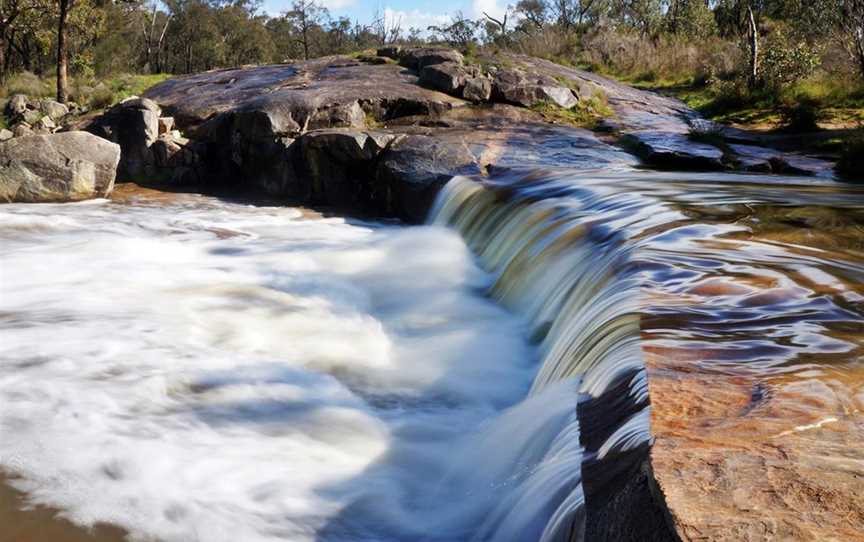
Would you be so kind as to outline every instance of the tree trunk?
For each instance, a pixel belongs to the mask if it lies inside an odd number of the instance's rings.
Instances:
[[[5,33],[0,33],[0,83],[4,83],[6,81],[8,68],[7,53],[7,43]]]
[[[59,0],[59,5],[60,11],[58,21],[57,48],[57,101],[64,104],[68,102],[68,89],[67,66],[68,62],[67,23],[68,13],[72,6],[72,0]]]
[[[752,89],[757,85],[758,81],[759,59],[759,42],[758,29],[753,12],[752,7],[748,7],[749,39],[749,63],[748,86]]]

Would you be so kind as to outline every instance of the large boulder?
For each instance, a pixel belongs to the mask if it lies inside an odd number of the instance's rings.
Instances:
[[[85,132],[66,132],[57,134],[24,136],[0,142],[0,202],[64,202],[107,196],[113,188],[117,167],[120,160],[120,146]]]
[[[370,186],[373,179],[376,160],[395,136],[384,132],[337,129],[312,131],[303,135],[297,142],[301,167],[301,178],[310,184],[304,190],[309,201],[328,204],[344,208],[359,208],[372,193]]]
[[[451,95],[460,95],[467,80],[470,75],[466,67],[456,62],[449,61],[444,63],[428,65],[424,67],[420,70],[419,79],[420,83],[430,88],[436,89]]]
[[[462,54],[452,49],[442,48],[416,48],[414,49],[402,50],[399,55],[399,61],[401,65],[419,72],[426,66],[451,62],[461,64],[465,61]]]
[[[530,74],[515,70],[501,70],[496,73],[493,85],[493,98],[499,101],[525,107],[530,107],[542,103],[551,103],[559,107],[567,109],[574,107],[578,102],[578,98],[571,89],[558,83],[555,79],[541,74]]]
[[[154,163],[154,158],[151,148],[159,136],[159,119],[161,115],[161,109],[155,102],[146,98],[133,98],[124,101],[108,110],[105,114],[95,120],[87,127],[87,131],[120,145],[123,153],[117,175],[122,179],[130,179],[139,178],[148,174]]]
[[[410,221],[419,222],[423,221],[439,189],[455,175],[468,175],[482,173],[482,168],[465,142],[443,141],[433,137],[422,135],[407,135],[394,140],[382,154],[377,169],[377,187],[386,204],[387,211]]]

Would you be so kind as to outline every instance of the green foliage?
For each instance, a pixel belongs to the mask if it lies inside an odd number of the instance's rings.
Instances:
[[[819,129],[819,123],[825,116],[820,107],[820,103],[815,99],[805,96],[795,96],[793,97],[786,97],[782,100],[779,108],[781,117],[781,122],[784,128],[790,131],[797,132],[811,132]]]
[[[601,91],[595,91],[594,95],[579,100],[578,104],[572,108],[568,109],[563,108],[553,103],[543,102],[534,105],[531,109],[541,114],[549,122],[593,129],[597,126],[598,122],[604,119],[613,117],[614,113],[608,104],[607,98]]]
[[[773,36],[764,50],[761,60],[761,76],[765,84],[775,90],[779,89],[786,85],[796,82],[812,75],[819,66],[821,62],[819,53],[817,49],[803,41],[792,42],[784,32],[779,32]]]

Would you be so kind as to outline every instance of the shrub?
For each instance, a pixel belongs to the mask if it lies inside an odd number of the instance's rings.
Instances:
[[[87,99],[87,103],[91,109],[103,109],[109,107],[115,103],[115,93],[108,86],[103,83],[101,83],[90,90],[88,94],[82,97]]]
[[[818,51],[804,42],[791,43],[783,33],[778,32],[769,42],[763,54],[761,61],[761,74],[764,84],[770,88],[777,90],[789,84],[794,83],[812,75],[821,62]]]
[[[50,80],[43,80],[39,76],[27,71],[15,74],[9,77],[2,89],[3,94],[10,96],[16,94],[24,94],[32,98],[37,98],[52,97],[55,93],[55,89]]]
[[[779,107],[782,125],[789,131],[802,132],[815,131],[819,129],[818,123],[824,116],[821,110],[819,102],[815,99],[811,97],[799,95],[782,99]]]

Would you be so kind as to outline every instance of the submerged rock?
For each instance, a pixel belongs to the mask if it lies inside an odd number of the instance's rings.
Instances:
[[[120,146],[85,132],[66,132],[56,134],[19,137],[0,143],[0,200],[6,202],[56,202],[73,201],[107,196],[113,188],[117,168],[120,158]]]
[[[700,170],[723,170],[728,168],[723,162],[724,152],[718,148],[704,143],[692,141],[684,134],[661,131],[646,131],[629,132],[622,139],[633,148],[634,152],[649,164],[656,167],[667,169]]]

